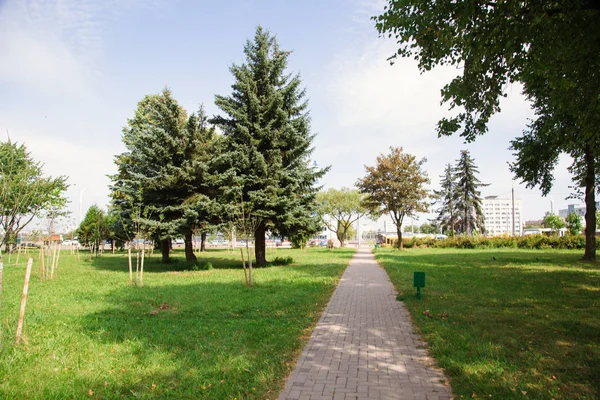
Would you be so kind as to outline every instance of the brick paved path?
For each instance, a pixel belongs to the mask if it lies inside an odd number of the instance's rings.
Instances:
[[[304,350],[279,399],[335,399],[413,399],[442,400],[451,398],[450,390],[441,382],[445,379],[440,371],[428,367],[431,363],[421,342],[415,334],[407,312],[401,303],[396,300],[396,293],[386,273],[376,262],[368,249],[361,248],[355,255],[339,284]]]

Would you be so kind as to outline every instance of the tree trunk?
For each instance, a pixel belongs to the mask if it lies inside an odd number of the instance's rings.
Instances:
[[[202,232],[201,235],[201,239],[200,252],[204,252],[206,249],[206,242],[207,234],[206,232]]]
[[[338,231],[335,232],[337,238],[340,243],[340,247],[343,248],[344,246],[344,240],[345,232],[342,234],[341,235],[338,228]]]
[[[160,241],[160,246],[162,257],[162,262],[167,264],[170,260],[169,253],[170,255],[171,245],[171,240],[169,239],[163,239],[161,240]]]
[[[397,246],[399,249],[403,249],[402,232],[402,226],[401,224],[397,224],[396,226],[397,230],[398,242]]]
[[[195,256],[193,247],[192,238],[192,232],[190,229],[189,231],[185,233],[184,239],[185,251],[186,261],[190,263],[196,262],[197,260],[196,256]]]
[[[257,227],[255,231],[255,250],[256,266],[261,267],[267,265],[266,254],[266,244],[265,237],[266,229],[262,221]]]
[[[595,184],[595,168],[594,157],[590,148],[586,146],[584,155],[587,169],[586,173],[585,182],[586,186],[585,191],[586,212],[585,216],[586,226],[585,233],[586,239],[585,252],[582,260],[587,261],[596,261],[596,219]]]

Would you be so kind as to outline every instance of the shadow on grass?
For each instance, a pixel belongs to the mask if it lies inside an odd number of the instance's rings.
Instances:
[[[250,289],[239,283],[211,283],[203,284],[169,285],[149,290],[132,288],[119,289],[110,295],[110,306],[103,311],[85,316],[81,322],[81,329],[96,341],[128,349],[122,356],[129,358],[128,363],[139,371],[128,374],[121,372],[122,378],[119,385],[109,385],[110,389],[104,388],[102,380],[91,383],[93,390],[108,396],[129,395],[133,392],[150,394],[154,397],[225,398],[263,398],[269,389],[278,388],[279,380],[288,370],[287,362],[292,359],[299,345],[303,330],[314,321],[319,310],[315,303],[323,303],[320,294],[327,289],[325,284],[293,284],[265,283],[258,288]],[[160,383],[160,387],[152,390],[152,383]]]
[[[195,253],[197,257],[197,262],[187,262],[182,251],[174,252],[169,263],[162,263],[160,255],[155,252],[153,256],[146,256],[144,262],[144,273],[163,273],[193,271],[200,271],[204,263],[211,263],[212,269],[221,270],[243,270],[240,253],[232,253],[221,250],[210,250],[200,253]],[[83,262],[89,263],[94,268],[110,271],[128,271],[128,254],[124,252],[118,252],[114,254],[106,254],[100,257],[82,258]],[[272,260],[280,256],[290,256],[295,260],[292,264],[281,267],[286,268],[292,267],[303,269],[304,258],[307,254],[299,250],[284,250],[283,254],[267,253],[267,260]],[[346,255],[351,256],[352,252],[347,249],[313,249],[309,251],[334,256]],[[326,260],[317,267],[309,264],[310,274],[319,274],[319,270],[326,273],[322,276],[327,276],[327,269],[336,265],[335,261],[331,264]],[[269,264],[258,268],[253,261],[253,268],[259,270],[266,268],[280,266]],[[132,268],[135,272],[136,257],[132,254]]]
[[[598,310],[600,305],[600,264],[579,263],[580,254],[572,252],[468,250],[458,251],[426,250],[411,250],[403,252],[380,252],[377,256],[388,272],[421,331],[430,345],[432,353],[449,375],[456,395],[500,398],[507,399],[529,397],[536,398],[591,399],[600,398],[600,323]],[[423,291],[423,300],[417,300],[412,287],[412,273],[417,270],[426,272],[426,287]]]

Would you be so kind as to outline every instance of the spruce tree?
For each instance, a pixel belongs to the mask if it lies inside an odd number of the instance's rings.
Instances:
[[[258,266],[267,264],[265,250],[265,233],[269,231],[290,236],[295,235],[312,225],[317,214],[314,209],[316,191],[315,182],[325,171],[309,166],[309,157],[312,151],[311,143],[314,136],[310,131],[310,120],[307,110],[307,104],[299,76],[286,73],[289,52],[280,49],[276,40],[270,33],[258,26],[253,41],[248,40],[244,48],[245,63],[231,66],[230,70],[234,77],[233,90],[230,96],[216,96],[215,102],[225,115],[215,117],[214,121],[224,133],[223,153],[219,158],[220,168],[223,172],[221,185],[225,202],[234,206],[233,212],[238,220],[254,219],[255,252],[256,262]]]
[[[146,232],[150,232],[155,239],[160,241],[160,246],[163,262],[168,262],[172,239],[180,235],[186,237],[186,256],[188,261],[194,261],[195,257],[191,249],[191,238],[192,232],[199,218],[197,202],[187,201],[202,188],[203,169],[206,162],[205,148],[212,135],[212,130],[207,127],[206,118],[202,109],[196,114],[192,114],[189,119],[186,112],[176,101],[169,90],[165,88],[160,94],[146,96],[139,103],[134,116],[123,130],[123,142],[128,150],[115,158],[119,173],[111,177],[114,183],[111,188],[114,205],[122,211],[123,217],[129,221],[129,228],[141,224]]]
[[[457,212],[456,208],[457,198],[457,185],[453,167],[449,164],[447,164],[443,175],[439,177],[441,178],[440,184],[441,188],[439,191],[434,190],[434,197],[437,203],[441,205],[437,211],[438,215],[436,219],[442,230],[451,236],[457,229]]]
[[[475,231],[482,233],[484,232],[484,217],[482,207],[481,193],[479,188],[488,185],[483,183],[476,177],[479,172],[468,150],[462,150],[461,155],[454,170],[456,178],[456,208],[459,221],[459,228],[461,233],[466,234],[470,234]]]

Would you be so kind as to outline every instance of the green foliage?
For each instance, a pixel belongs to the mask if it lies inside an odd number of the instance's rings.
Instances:
[[[577,235],[581,233],[583,227],[582,224],[581,217],[572,211],[567,217],[565,221],[570,234],[573,235]]]
[[[425,187],[430,182],[426,173],[422,168],[427,159],[417,160],[415,156],[403,152],[402,148],[390,147],[390,155],[380,154],[377,158],[376,167],[366,166],[366,176],[358,180],[356,184],[362,193],[366,195],[365,204],[369,211],[375,215],[385,214],[390,215],[395,226],[402,245],[402,225],[405,217],[414,215],[418,212],[426,212],[428,208],[427,199],[428,193]]]
[[[323,218],[323,222],[329,230],[335,233],[337,238],[340,241],[342,248],[348,235],[347,230],[353,229],[352,224],[361,217],[367,215],[370,211],[363,205],[364,197],[358,190],[345,188],[340,189],[330,188],[326,191],[322,191],[318,193],[317,198],[320,213]]]
[[[338,231],[344,233],[340,235],[342,237],[344,242],[354,238],[355,237],[357,232],[352,223],[348,223],[344,221],[340,221],[338,225]]]
[[[83,245],[90,246],[96,249],[98,249],[101,244],[103,244],[108,235],[109,229],[104,211],[95,204],[87,210],[85,217],[76,231],[79,242]]]
[[[272,260],[270,264],[274,266],[286,266],[291,264],[294,263],[294,259],[290,256],[286,256],[288,257],[276,257]]]
[[[404,233],[409,232],[419,233],[419,226],[417,225],[407,225],[403,226],[403,231]]]
[[[109,207],[106,217],[106,222],[107,230],[106,239],[111,240],[117,248],[123,248],[124,244],[132,238],[128,237],[129,232],[127,232],[125,222],[124,222],[120,211],[114,207]]]
[[[578,262],[578,254],[572,251],[556,250],[539,251],[512,249],[468,250],[442,249],[410,250],[399,253],[393,250],[383,249],[376,251],[376,258],[386,270],[397,289],[415,324],[427,343],[431,355],[448,376],[455,398],[500,399],[600,399],[600,343],[595,339],[600,328],[597,310],[598,292],[600,288],[600,270],[596,264]],[[427,281],[422,300],[417,300],[413,286],[413,271],[425,271]]]
[[[438,240],[431,237],[420,238],[414,237],[409,240],[405,240],[406,247],[433,248],[481,249],[490,248],[511,248],[534,249],[585,249],[585,237],[582,235],[569,235],[561,237],[557,235],[548,236],[544,235],[531,235],[518,237],[508,236],[498,236],[492,237],[464,235],[458,235],[442,240]],[[600,248],[600,242],[597,246]]]
[[[425,223],[420,226],[418,231],[423,234],[432,234],[441,233],[440,227],[439,227],[434,223]]]
[[[468,150],[462,150],[461,155],[453,172],[456,180],[455,201],[455,209],[457,214],[458,220],[457,230],[459,233],[470,234],[475,232],[484,233],[484,217],[482,207],[481,193],[479,188],[488,185],[483,183],[477,178],[478,170]]]
[[[286,69],[290,53],[279,48],[276,38],[258,26],[253,41],[248,40],[244,48],[245,63],[231,66],[230,70],[235,79],[230,96],[216,95],[215,104],[226,115],[213,118],[224,134],[223,149],[216,161],[222,172],[220,186],[223,192],[223,202],[229,205],[228,214],[236,220],[255,220],[253,233],[256,238],[255,253],[258,265],[266,264],[265,244],[264,237],[267,230],[289,237],[299,234],[304,237],[316,224],[315,196],[317,191],[316,182],[326,171],[310,165],[311,144],[314,136],[310,131],[310,118],[307,110],[308,106],[299,76],[288,73]]]
[[[213,144],[214,129],[208,127],[207,119],[202,107],[188,118],[187,113],[174,99],[170,90],[166,88],[160,94],[148,95],[139,102],[134,116],[123,130],[123,141],[127,150],[114,158],[119,172],[112,177],[111,193],[113,204],[120,212],[129,237],[146,237],[153,234],[157,240],[168,241],[172,238],[191,234],[193,229],[204,222],[214,211],[214,203],[206,193],[211,189],[209,161],[213,153]],[[168,261],[169,246],[162,243],[163,261]]]
[[[458,195],[455,169],[448,163],[445,168],[444,175],[440,176],[440,190],[434,190],[432,198],[439,204],[439,208],[436,211],[437,215],[436,222],[441,226],[441,233],[450,234],[449,236],[458,230],[458,220],[457,199]]]
[[[550,213],[547,213],[544,217],[543,221],[543,225],[545,228],[549,228],[555,231],[557,231],[560,229],[564,227],[564,223],[562,220],[558,215]]]
[[[504,1],[474,2],[470,0],[446,1],[407,0],[402,2],[390,0],[384,13],[374,18],[379,33],[394,37],[401,48],[391,58],[398,56],[417,58],[421,71],[427,71],[438,65],[454,65],[463,72],[442,89],[442,101],[460,110],[455,116],[439,120],[437,130],[440,135],[449,135],[458,132],[469,142],[487,131],[490,117],[500,110],[500,101],[510,83],[522,82],[524,93],[533,105],[535,116],[522,136],[510,142],[516,158],[510,170],[530,187],[539,186],[544,195],[550,192],[554,178],[553,173],[562,152],[568,154],[573,161],[569,169],[580,186],[585,187],[586,226],[596,226],[596,217],[592,211],[595,201],[600,153],[600,139],[596,131],[600,125],[600,109],[597,104],[600,90],[600,75],[589,72],[600,70],[600,54],[597,50],[600,34],[598,27],[600,9],[596,1]],[[585,234],[587,243],[584,259],[595,260],[595,236],[591,230]]]
[[[43,176],[42,164],[33,160],[25,146],[9,141],[0,142],[0,230],[0,246],[5,245],[8,252],[10,245],[14,244],[19,233],[36,217],[56,217],[61,215],[67,202],[64,193],[68,186],[66,182],[67,178],[63,175],[55,178]]]
[[[213,268],[213,264],[209,261],[204,261],[199,261],[195,263],[192,269],[192,270],[197,271],[205,271],[212,270]]]

